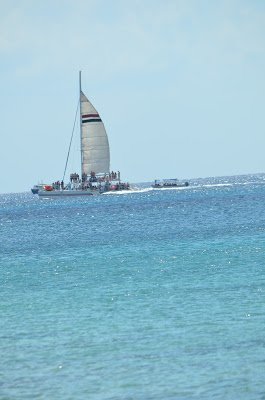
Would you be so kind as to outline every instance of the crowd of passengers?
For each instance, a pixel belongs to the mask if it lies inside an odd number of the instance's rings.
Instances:
[[[84,173],[82,175],[82,180],[80,179],[79,174],[75,173],[70,174],[70,181],[73,182],[85,183],[86,182],[107,182],[111,181],[116,180],[120,181],[120,173],[119,171],[117,172],[112,171],[108,174],[105,173],[104,175],[100,176],[96,176],[96,173],[92,171],[91,170],[90,176]]]
[[[92,184],[96,182],[100,184],[99,186],[104,183],[110,185],[114,187],[114,186],[118,189],[129,189],[129,183],[120,183],[120,171],[116,172],[112,171],[108,174],[104,174],[103,176],[96,176],[95,172],[91,171],[90,175],[89,177],[86,173],[82,174],[82,179],[80,179],[79,174],[75,173],[70,174],[70,183],[73,184],[80,184],[83,189],[92,188],[90,189],[97,188]],[[69,185],[65,186],[63,180],[61,181],[58,180],[52,184],[53,189],[62,190],[67,189]],[[118,183],[114,183],[111,181],[119,181]]]

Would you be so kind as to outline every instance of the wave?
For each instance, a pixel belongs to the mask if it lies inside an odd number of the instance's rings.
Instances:
[[[204,184],[197,186],[200,187],[230,187],[234,185],[233,183],[220,183],[218,184]]]

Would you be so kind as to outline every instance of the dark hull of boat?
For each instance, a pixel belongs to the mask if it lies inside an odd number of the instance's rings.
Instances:
[[[163,188],[170,188],[185,187],[189,186],[189,183],[187,182],[179,184],[164,184],[158,185],[160,184],[154,185],[151,186],[156,189]]]

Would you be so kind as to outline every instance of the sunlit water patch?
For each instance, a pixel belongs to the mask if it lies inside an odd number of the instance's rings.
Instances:
[[[264,321],[265,189],[262,176],[248,176],[193,181],[189,187],[175,190],[153,190],[148,184],[121,194],[41,201],[31,194],[0,195],[1,307],[0,352],[1,358],[0,399],[162,399],[264,399],[263,367],[265,358]]]

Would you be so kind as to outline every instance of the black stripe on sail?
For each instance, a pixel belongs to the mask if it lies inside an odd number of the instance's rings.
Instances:
[[[102,122],[100,118],[96,118],[94,119],[82,120],[82,123],[97,122]]]

